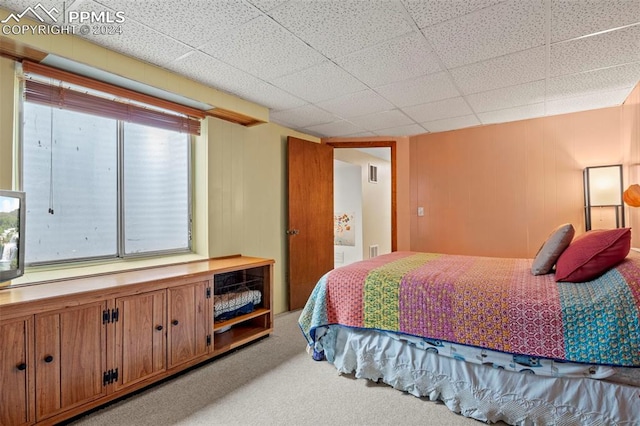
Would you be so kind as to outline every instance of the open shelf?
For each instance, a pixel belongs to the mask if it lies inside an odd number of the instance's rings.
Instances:
[[[230,330],[218,334],[214,334],[213,340],[214,344],[214,355],[224,352],[254,340],[270,333],[272,329],[254,325],[241,324],[231,328]]]
[[[233,326],[235,325],[270,313],[270,310],[265,308],[259,308],[250,313],[237,316],[232,319],[216,322],[214,324],[214,332],[215,332],[229,326]]]

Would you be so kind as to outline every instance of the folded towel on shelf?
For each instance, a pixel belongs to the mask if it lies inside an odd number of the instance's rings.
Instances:
[[[261,300],[261,292],[257,290],[246,290],[244,291],[232,292],[220,295],[214,295],[214,320],[224,320],[232,318],[237,315],[249,313],[253,311],[255,305],[259,304]]]

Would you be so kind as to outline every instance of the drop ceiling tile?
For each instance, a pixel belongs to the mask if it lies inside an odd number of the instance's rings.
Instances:
[[[553,99],[571,97],[575,97],[597,92],[618,90],[635,85],[638,81],[640,74],[640,61],[636,63],[603,69],[582,73],[569,75],[553,78],[548,81],[547,92],[547,99]]]
[[[372,90],[367,90],[354,93],[327,101],[316,104],[321,108],[330,112],[340,117],[347,118],[361,115],[365,115],[390,110],[394,108],[392,104]]]
[[[545,23],[544,4],[543,0],[510,0],[421,30],[430,42],[439,56],[448,68],[456,67],[543,45],[545,41]]]
[[[546,75],[545,66],[546,61],[545,48],[540,47],[491,59],[481,62],[457,68],[450,70],[451,74],[462,93],[466,95],[516,85],[538,80],[544,79]]]
[[[335,122],[337,118],[328,112],[322,110],[314,105],[308,104],[301,107],[288,110],[270,112],[270,120],[292,128],[303,128],[325,123]]]
[[[401,112],[397,110],[388,111],[350,118],[349,121],[366,130],[372,131],[415,124],[411,119]]]
[[[420,123],[455,117],[473,114],[473,112],[462,97],[456,97],[439,101],[403,108],[403,112],[416,121]]]
[[[379,136],[409,136],[427,133],[427,131],[421,126],[417,124],[410,124],[412,125],[398,126],[400,127],[387,128],[379,130],[375,133]]]
[[[341,120],[333,122],[312,126],[304,128],[303,131],[312,133],[312,134],[321,136],[326,137],[333,137],[346,135],[358,133],[363,131],[363,129],[359,127],[348,121]]]
[[[600,92],[577,97],[567,98],[548,101],[546,104],[546,111],[547,115],[555,115],[608,107],[618,106],[622,104],[633,89],[633,86],[627,87],[629,88],[606,92]]]
[[[271,109],[286,109],[297,108],[308,103],[270,84],[207,55],[201,52],[194,52],[169,65],[167,68],[207,85]]]
[[[348,134],[343,135],[343,137],[351,137],[355,138],[356,137],[373,137],[377,136],[377,134],[372,132],[358,132],[360,133]]]
[[[556,76],[580,72],[594,69],[640,61],[640,25],[570,41],[551,45],[550,70],[550,76]]]
[[[483,8],[499,3],[505,0],[449,0],[445,1],[441,0],[403,0],[403,3],[419,28],[423,28],[429,26],[454,18],[462,16]]]
[[[195,47],[201,46],[215,37],[247,22],[261,15],[259,10],[243,0],[210,1],[202,0],[183,0],[178,3],[160,0],[139,0],[135,1],[125,0],[96,0],[113,10],[124,11],[127,21],[134,19],[146,25],[185,43]]]
[[[437,57],[424,38],[422,34],[416,33],[406,35],[351,54],[337,59],[336,63],[365,83],[373,87],[404,80],[439,71],[441,70]]]
[[[551,0],[551,41],[556,42],[590,34],[635,23],[640,22],[640,2],[636,0],[583,0],[579,1],[573,0]]]
[[[328,57],[334,59],[412,31],[412,27],[397,3],[386,0],[326,0],[317,2],[303,1],[292,1],[270,12],[269,15],[297,36]]]
[[[242,79],[238,79],[236,87],[229,92],[241,98],[248,100],[273,110],[282,110],[296,108],[307,104],[307,102],[292,95],[268,83],[246,74]]]
[[[191,47],[159,32],[132,19],[126,19],[120,25],[122,30],[121,34],[96,35],[92,32],[81,37],[92,42],[110,49],[142,60],[156,65],[165,66],[174,60],[192,51]],[[94,2],[86,2],[79,5],[77,10],[81,12],[86,11],[93,11],[97,12],[115,10],[106,8]]]
[[[383,96],[395,105],[399,107],[403,107],[420,104],[443,99],[455,97],[461,95],[446,72],[440,72],[413,79],[395,83],[375,88],[376,92]]]
[[[541,117],[545,115],[545,108],[544,103],[526,105],[497,111],[485,112],[477,114],[483,125],[484,124],[491,124],[515,121]]]
[[[483,112],[508,108],[529,104],[544,102],[545,96],[545,80],[539,80],[532,82],[469,95],[466,96],[468,103],[475,112]]]
[[[212,42],[201,48],[205,53],[267,81],[325,61],[326,58],[266,16],[261,16],[232,31],[218,37]]]
[[[283,4],[287,2],[289,0],[246,0],[261,10],[265,12],[267,12],[278,7]]]
[[[199,51],[196,51],[191,54],[185,56],[167,66],[170,70],[186,76],[209,86],[228,93],[232,93],[243,88],[247,84],[253,84],[254,77]]]
[[[432,121],[421,123],[421,125],[431,133],[440,132],[465,128],[470,127],[477,126],[481,124],[477,117],[474,115],[467,115],[458,117],[444,119]]]
[[[276,86],[298,97],[313,103],[336,98],[347,94],[365,90],[367,87],[362,83],[330,61],[325,62],[297,72],[273,80],[272,83]]]

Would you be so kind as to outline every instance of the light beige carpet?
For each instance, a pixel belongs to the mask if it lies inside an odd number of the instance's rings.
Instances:
[[[335,368],[327,362],[315,362],[305,351],[306,343],[297,325],[298,311],[276,315],[274,332],[266,338],[203,366],[76,420],[73,425],[155,425],[373,425],[478,425],[482,423],[451,412],[442,404],[421,399],[394,389],[386,385],[338,374]]]

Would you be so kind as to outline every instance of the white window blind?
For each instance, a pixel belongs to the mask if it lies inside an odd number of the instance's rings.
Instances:
[[[24,121],[23,130],[23,188],[28,198],[26,221],[26,263],[38,263],[97,257],[115,257],[117,253],[117,207],[118,201],[117,182],[117,122],[110,119],[58,109],[27,102],[23,108]]]
[[[184,136],[178,133],[136,124],[126,123],[124,127],[124,196],[125,254],[139,253],[187,248],[189,244],[189,170],[183,166],[189,162]]]

